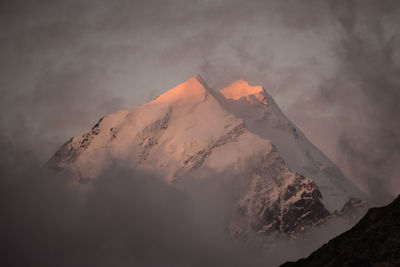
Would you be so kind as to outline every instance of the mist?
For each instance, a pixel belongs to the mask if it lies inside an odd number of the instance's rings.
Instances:
[[[313,235],[302,245],[288,241],[277,245],[274,252],[255,256],[225,234],[222,214],[230,214],[230,194],[209,199],[211,185],[175,187],[166,186],[159,178],[137,170],[132,170],[120,163],[107,170],[88,190],[76,190],[62,178],[56,178],[41,167],[65,141],[90,129],[101,116],[142,104],[198,73],[215,89],[220,89],[238,79],[246,79],[251,84],[263,85],[285,113],[305,134],[318,147],[344,171],[345,175],[367,193],[375,204],[387,203],[400,193],[400,105],[400,58],[399,47],[400,3],[396,1],[355,0],[299,1],[194,1],[102,1],[31,1],[8,0],[0,2],[0,113],[1,179],[2,246],[8,267],[39,263],[43,266],[133,265],[156,266],[166,262],[176,266],[185,266],[189,263],[213,266],[236,266],[264,264],[274,265],[306,255],[325,241],[347,228],[346,223],[337,223]],[[282,245],[288,248],[284,254],[279,252]]]
[[[399,112],[399,32],[400,4],[396,1],[340,1],[336,0],[318,1],[224,1],[120,1],[113,3],[106,1],[43,1],[2,1],[0,8],[0,48],[1,126],[2,132],[13,139],[23,140],[34,149],[40,149],[41,160],[46,161],[59,146],[69,138],[85,131],[101,117],[110,113],[144,103],[198,73],[214,88],[219,89],[238,79],[246,79],[252,84],[263,85],[276,100],[286,115],[363,190],[377,200],[390,199],[399,193]]]
[[[2,251],[1,265],[8,266],[205,266],[276,266],[288,260],[294,260],[305,256],[331,238],[350,227],[351,223],[342,219],[332,219],[322,228],[310,229],[302,238],[294,239],[284,235],[257,236],[254,232],[245,240],[235,239],[228,230],[228,225],[233,216],[238,216],[235,204],[236,182],[221,175],[207,179],[199,179],[188,177],[178,185],[166,184],[162,178],[130,167],[122,161],[115,162],[90,184],[73,184],[69,175],[56,174],[46,169],[37,167],[38,160],[29,152],[8,144],[0,154],[1,164],[0,196],[1,236],[0,247]]]

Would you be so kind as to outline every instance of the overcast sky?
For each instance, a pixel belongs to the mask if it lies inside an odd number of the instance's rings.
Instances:
[[[65,141],[90,129],[101,116],[144,103],[199,73],[213,89],[221,89],[237,79],[246,79],[251,85],[262,85],[274,98],[285,114],[305,133],[307,137],[340,167],[348,177],[369,194],[375,204],[389,201],[400,191],[400,1],[396,0],[277,0],[273,1],[229,0],[114,0],[1,0],[0,5],[0,219],[0,249],[3,253],[0,265],[9,266],[174,266],[275,266],[285,261],[303,257],[349,227],[349,223],[340,219],[330,220],[321,229],[316,228],[298,240],[267,240],[274,248],[263,252],[231,239],[225,232],[225,215],[231,212],[233,207],[230,184],[222,184],[225,190],[215,194],[215,189],[224,179],[189,180],[180,187],[165,186],[157,177],[126,167],[123,162],[118,162],[103,173],[86,192],[84,186],[72,189],[41,167]]]
[[[400,50],[400,1],[394,1],[285,0],[281,1],[185,0],[108,1],[104,0],[72,1],[39,0],[31,1],[5,0],[0,3],[0,124],[3,140],[33,151],[44,163],[60,145],[72,136],[85,132],[101,117],[110,113],[144,103],[198,73],[215,89],[219,89],[238,79],[246,79],[251,84],[262,85],[276,100],[285,114],[358,185],[378,198],[385,195],[400,194]]]

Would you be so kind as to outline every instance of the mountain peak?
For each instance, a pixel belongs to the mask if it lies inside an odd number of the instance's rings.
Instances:
[[[227,99],[238,100],[242,98],[246,98],[252,105],[259,102],[264,105],[268,105],[271,100],[271,98],[267,95],[262,86],[251,86],[247,81],[243,80],[238,80],[227,87],[221,90],[220,93]],[[254,101],[256,99],[259,101]]]
[[[259,94],[264,92],[264,90],[262,86],[251,86],[247,81],[243,80],[238,80],[233,83],[227,87],[221,90],[220,93],[224,95],[226,99],[230,99],[237,100],[243,97],[245,97],[251,95]]]
[[[154,100],[157,102],[174,102],[178,100],[193,100],[204,99],[210,89],[204,79],[198,74],[197,74],[185,82],[171,89],[165,93],[161,95]]]
[[[246,218],[237,228],[234,224],[232,230],[245,233],[250,228],[259,233],[266,233],[273,231],[292,233],[303,231],[305,225],[321,225],[335,210],[339,210],[347,203],[349,198],[358,196],[358,189],[344,177],[340,170],[315,147],[306,138],[284,115],[274,101],[261,86],[252,86],[243,80],[238,80],[221,91],[225,98],[210,89],[200,75],[196,75],[190,79],[168,91],[149,103],[127,110],[120,111],[106,116],[88,132],[73,138],[61,147],[47,165],[52,168],[74,174],[82,182],[89,181],[97,177],[111,165],[113,159],[128,163],[132,167],[153,172],[171,184],[190,177],[218,179],[229,176],[237,180],[238,185],[245,185],[238,194],[234,204]]]

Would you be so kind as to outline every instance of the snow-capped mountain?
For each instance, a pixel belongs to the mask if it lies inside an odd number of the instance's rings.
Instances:
[[[73,138],[64,144],[47,163],[47,167],[77,174],[81,182],[86,182],[96,178],[114,159],[129,162],[132,166],[161,174],[168,183],[177,183],[188,174],[203,172],[216,177],[221,173],[227,173],[247,184],[237,199],[237,208],[246,220],[246,225],[233,223],[230,228],[233,233],[239,234],[250,229],[263,233],[274,231],[286,233],[295,233],[301,231],[306,225],[317,225],[323,223],[327,217],[362,196],[358,188],[345,178],[340,170],[310,142],[298,128],[286,118],[272,98],[262,86],[250,86],[245,80],[240,80],[219,91],[212,90],[200,76],[196,76],[143,105],[111,114],[101,119],[89,132]]]

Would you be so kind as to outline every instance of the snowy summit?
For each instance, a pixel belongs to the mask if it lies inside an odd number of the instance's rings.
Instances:
[[[232,231],[239,233],[251,229],[261,233],[275,231],[292,234],[301,231],[306,225],[320,225],[333,213],[342,209],[346,203],[362,196],[360,192],[325,155],[314,146],[295,125],[288,120],[271,97],[262,86],[252,86],[242,79],[219,91],[211,90],[201,76],[197,75],[192,78],[161,95],[152,101],[129,110],[122,110],[104,117],[87,133],[73,138],[63,145],[47,163],[48,168],[76,173],[81,180],[86,182],[96,178],[102,170],[111,164],[111,159],[129,162],[134,167],[161,174],[168,183],[177,183],[188,174],[198,174],[205,173],[210,177],[223,173],[229,173],[246,184],[236,204],[244,217],[248,219],[246,225],[235,224]]]

